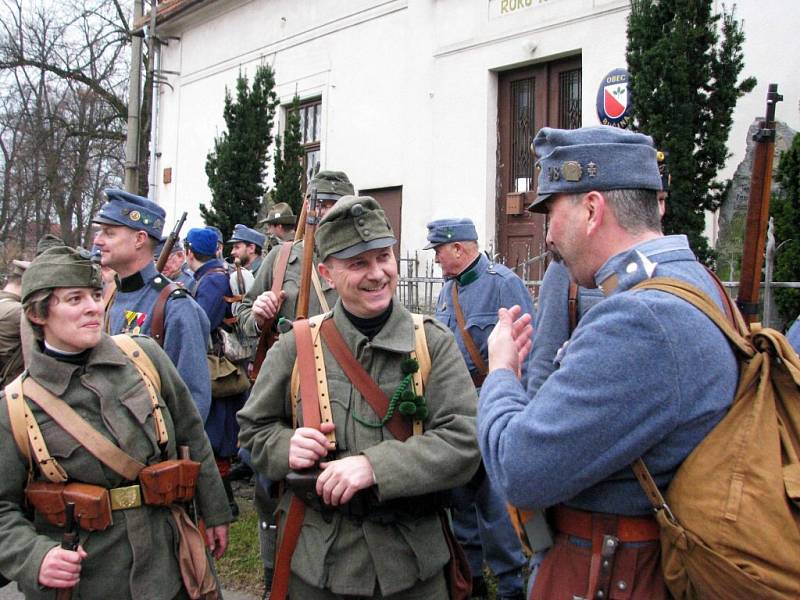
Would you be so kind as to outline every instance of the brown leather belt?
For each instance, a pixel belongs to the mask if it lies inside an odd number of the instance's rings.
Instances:
[[[562,505],[558,505],[552,509],[556,530],[568,535],[588,540],[593,540],[593,522],[600,518],[600,513],[595,513],[568,508]],[[617,515],[613,515],[617,522],[617,530],[616,537],[623,543],[655,541],[659,539],[660,530],[657,521],[652,517],[633,517]],[[605,519],[611,515],[602,515]]]

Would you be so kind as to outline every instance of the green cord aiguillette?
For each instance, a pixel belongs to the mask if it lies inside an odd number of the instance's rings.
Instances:
[[[363,419],[353,412],[353,420],[367,427],[376,428],[383,427],[392,417],[397,409],[402,415],[416,419],[425,420],[429,413],[425,398],[420,395],[416,395],[412,387],[413,376],[419,369],[419,365],[416,359],[408,358],[402,362],[401,369],[404,374],[404,378],[392,396],[386,413],[380,422],[371,422]]]

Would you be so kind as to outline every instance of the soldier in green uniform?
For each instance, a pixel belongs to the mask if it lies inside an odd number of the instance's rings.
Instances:
[[[50,249],[32,262],[22,279],[22,307],[35,335],[24,376],[24,401],[38,425],[43,444],[64,472],[65,483],[51,483],[60,495],[67,484],[82,483],[84,489],[107,491],[112,511],[104,529],[79,531],[80,546],[74,551],[60,547],[64,529],[50,522],[45,512],[26,513],[26,489],[30,499],[31,485],[51,478],[47,473],[49,462],[39,461],[37,454],[31,467],[16,442],[10,414],[14,393],[6,391],[0,400],[0,572],[17,583],[27,599],[56,598],[56,589],[73,588],[75,598],[97,598],[170,600],[190,597],[178,560],[179,531],[186,531],[179,523],[186,514],[175,505],[143,504],[144,486],[139,477],[126,478],[91,454],[83,437],[78,440],[44,410],[42,396],[74,410],[96,434],[142,465],[155,465],[176,457],[179,446],[188,446],[192,459],[200,463],[195,494],[198,515],[205,520],[207,545],[217,558],[226,550],[230,510],[197,409],[171,361],[155,342],[145,337],[133,338],[157,371],[157,390],[152,397],[136,366],[103,330],[102,284],[99,267],[90,261],[88,253],[64,247]],[[156,414],[162,415],[164,436],[156,433]]]
[[[324,341],[322,348],[332,418],[318,429],[304,425],[300,406],[292,406],[291,381],[297,353],[295,335],[302,323],[296,323],[294,330],[283,335],[269,353],[246,407],[239,413],[241,445],[249,449],[257,471],[278,482],[291,471],[310,468],[319,463],[321,471],[314,488],[318,497],[306,510],[291,563],[290,598],[308,600],[350,597],[445,600],[449,597],[443,570],[450,558],[435,494],[467,482],[478,466],[475,426],[476,393],[451,331],[430,317],[422,323],[432,364],[422,396],[413,401],[417,408],[391,408],[382,414],[357,390]],[[319,273],[340,296],[332,311],[311,321],[315,328],[338,330],[348,351],[387,397],[391,397],[407,383],[409,358],[417,340],[412,315],[394,300],[398,274],[392,247],[396,240],[383,210],[373,198],[349,196],[341,198],[321,221],[315,237],[320,258]],[[402,442],[390,426],[393,419],[407,426],[414,417],[422,422],[422,429]],[[292,503],[292,491],[282,497],[279,512]],[[335,451],[329,446],[326,435],[335,432]],[[293,427],[293,413],[297,414],[298,428]]]

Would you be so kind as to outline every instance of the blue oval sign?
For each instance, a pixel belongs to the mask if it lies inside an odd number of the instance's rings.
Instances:
[[[604,77],[599,87],[596,104],[598,117],[601,124],[615,126],[624,129],[630,125],[632,118],[631,112],[632,108],[632,99],[629,88],[629,73],[624,69],[619,68],[611,71]]]

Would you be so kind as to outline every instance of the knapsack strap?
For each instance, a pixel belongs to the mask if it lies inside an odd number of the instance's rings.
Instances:
[[[332,319],[325,319],[320,327],[322,336],[328,348],[352,384],[359,392],[380,418],[387,414],[390,404],[390,399],[374,381],[353,355]],[[397,410],[385,424],[396,440],[405,441],[412,433],[410,423]]]
[[[155,432],[158,444],[163,447],[168,443],[168,433],[159,402],[158,394],[161,390],[161,380],[159,372],[148,356],[138,344],[128,334],[118,334],[111,338],[134,365],[141,377],[147,389],[151,402]]]
[[[312,269],[311,274],[311,280],[321,308],[321,313],[325,313],[330,312],[330,308],[328,304],[322,289],[321,283],[316,269]]]
[[[305,399],[310,393],[319,409],[309,416],[313,419],[318,418],[320,422],[333,422],[333,418],[322,347],[319,336],[320,332],[319,326],[325,315],[319,315],[309,319],[297,320],[298,326],[295,332],[295,341],[297,348],[297,355],[296,368],[297,378],[295,387],[295,370],[293,370],[293,401],[297,396],[297,391],[300,391],[303,412],[304,426],[307,418],[306,411],[312,411],[312,406],[306,408]],[[335,431],[325,434],[332,447],[336,445]],[[312,391],[310,387],[313,383],[315,389]],[[296,423],[295,415],[292,422]]]
[[[39,384],[32,378],[28,377],[22,381],[23,394],[31,399],[57,423],[62,429],[68,433],[94,456],[104,464],[127,480],[132,481],[136,479],[140,471],[145,465],[131,457],[95,429],[65,402],[54,395]],[[32,446],[37,452],[37,443],[32,439]],[[39,445],[44,448],[44,443]]]
[[[453,282],[452,291],[452,299],[458,327],[465,345],[472,359],[477,371],[477,376],[473,377],[473,381],[477,387],[480,387],[488,374],[488,368],[477,347],[472,337],[466,328],[464,315],[459,302],[458,286],[456,282]]]
[[[744,337],[748,330],[740,313],[735,306],[731,306],[735,324],[730,323],[721,309],[707,294],[698,288],[684,281],[673,278],[658,277],[641,282],[633,287],[634,290],[652,289],[672,294],[690,303],[712,320],[740,353],[746,357],[752,357],[755,352],[748,340]]]
[[[26,460],[28,464],[28,472],[30,477],[33,471],[33,459],[31,453],[31,447],[28,440],[26,411],[28,408],[24,400],[22,389],[22,382],[23,374],[22,373],[6,386],[4,391],[11,429],[17,446],[20,452]]]
[[[411,313],[413,323],[415,332],[415,349],[412,353],[412,358],[416,359],[420,367],[412,376],[416,394],[420,396],[424,395],[424,389],[432,367],[424,326],[424,316],[416,313]],[[421,435],[423,432],[423,421],[420,419],[414,419],[412,425],[413,435]]]

